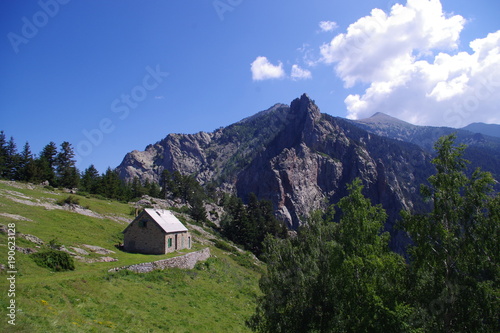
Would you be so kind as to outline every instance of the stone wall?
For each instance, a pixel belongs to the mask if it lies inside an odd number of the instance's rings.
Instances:
[[[209,247],[205,249],[180,256],[172,258],[151,262],[121,267],[114,268],[109,270],[109,272],[116,272],[120,270],[126,269],[138,273],[145,273],[150,272],[154,270],[162,270],[168,268],[193,269],[198,261],[207,260],[211,255]]]

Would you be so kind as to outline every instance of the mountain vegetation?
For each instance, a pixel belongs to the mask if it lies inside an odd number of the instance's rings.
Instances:
[[[67,190],[46,188],[40,185],[0,180],[0,248],[4,248],[0,256],[0,290],[4,293],[0,300],[3,318],[0,322],[0,332],[221,332],[249,332],[244,320],[252,315],[255,305],[255,298],[259,295],[258,280],[263,266],[250,254],[224,239],[212,229],[197,223],[184,214],[177,215],[189,229],[194,240],[192,252],[209,247],[213,257],[204,262],[200,262],[193,270],[173,269],[148,273],[135,273],[125,270],[117,272],[107,272],[113,268],[165,259],[184,254],[189,250],[163,255],[146,255],[123,252],[116,247],[123,239],[121,233],[133,218],[130,214],[133,204],[86,195],[72,194],[80,206],[58,206],[55,202],[65,199],[68,195]],[[15,326],[7,323],[6,309],[9,305],[8,290],[7,255],[8,233],[4,227],[15,223],[17,249],[15,253],[16,282],[15,291],[16,317]],[[91,251],[85,245],[97,246],[112,252],[106,256]],[[53,250],[62,246],[74,254]],[[218,243],[227,245],[223,251],[217,247]],[[117,261],[103,261],[108,256]]]
[[[500,318],[500,264],[499,233],[500,195],[492,190],[494,180],[489,173],[477,170],[468,178],[465,171],[467,161],[463,159],[464,146],[454,146],[455,135],[440,138],[436,145],[436,157],[433,162],[438,172],[429,178],[429,186],[422,186],[422,194],[432,202],[432,211],[424,214],[413,214],[408,211],[403,212],[402,228],[410,234],[413,242],[409,247],[409,259],[388,250],[388,233],[381,233],[387,215],[380,206],[374,206],[363,196],[360,179],[347,186],[350,193],[326,213],[317,212],[311,216],[308,224],[300,229],[297,238],[283,240],[268,238],[265,245],[268,268],[259,282],[264,295],[259,298],[256,313],[247,323],[255,332],[492,332],[497,331]],[[331,216],[334,211],[340,215],[339,223],[333,222]]]
[[[152,182],[142,182],[137,178],[127,182],[119,178],[117,171],[110,168],[100,175],[95,166],[91,165],[81,173],[76,167],[75,155],[72,146],[69,142],[62,142],[59,151],[55,143],[51,142],[44,147],[38,156],[33,155],[29,143],[25,144],[21,154],[17,150],[17,146],[13,137],[7,142],[4,132],[0,130],[0,179],[11,180],[34,183],[43,183],[50,188],[58,187],[72,189],[77,188],[83,194],[90,194],[117,200],[129,201],[147,194],[153,197],[160,197],[160,184]]]
[[[0,220],[7,224],[15,220],[17,231],[30,234],[16,237],[19,270],[20,325],[6,331],[170,331],[343,332],[497,332],[500,319],[500,201],[498,177],[500,173],[500,140],[482,134],[446,128],[415,126],[381,113],[356,122],[320,113],[314,102],[305,94],[288,105],[280,104],[213,133],[173,134],[141,151],[128,153],[119,167],[100,173],[92,164],[81,173],[76,167],[71,143],[48,143],[36,157],[27,142],[19,154],[14,139],[0,135]],[[120,252],[121,232],[141,206],[157,205],[159,199],[185,221],[195,238],[195,250],[208,245],[215,255],[192,271],[176,269],[150,273],[108,272],[116,263],[98,261],[103,258],[91,253],[87,259],[61,251],[61,245],[75,250],[88,243],[115,250],[113,257],[123,265],[152,261],[150,256]],[[5,228],[0,226],[0,241],[6,242]]]

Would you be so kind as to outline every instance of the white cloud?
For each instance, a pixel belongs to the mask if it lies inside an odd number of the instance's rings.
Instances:
[[[454,51],[458,48],[460,34],[466,21],[462,16],[445,14],[439,0],[409,0],[405,6],[398,4],[394,5],[389,14],[377,9],[372,10],[371,15],[361,18],[349,26],[346,33],[339,34],[320,48],[323,63],[334,65],[336,74],[344,81],[344,85],[348,88],[360,83],[369,85],[362,95],[352,94],[345,99],[349,118],[366,118],[378,111],[385,112],[405,120],[421,124],[454,126],[459,127],[464,126],[473,121],[500,122],[500,113],[498,109],[500,102],[500,31],[470,42],[472,53]]]
[[[308,70],[300,68],[297,64],[294,64],[293,66],[292,64],[291,77],[294,80],[311,79],[312,77],[312,73]]]
[[[319,26],[322,32],[330,32],[334,30],[338,27],[337,23],[332,21],[321,21],[319,24]]]
[[[266,57],[259,56],[253,61],[251,65],[252,79],[255,81],[270,79],[277,79],[285,77],[285,73],[283,69],[283,65],[280,61],[279,65],[272,65]]]

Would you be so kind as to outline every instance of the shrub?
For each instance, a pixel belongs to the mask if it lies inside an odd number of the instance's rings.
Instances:
[[[234,247],[227,243],[221,240],[215,239],[211,239],[211,240],[217,248],[221,249],[221,250],[233,253],[235,253],[238,251],[234,249]]]
[[[69,196],[63,199],[56,201],[56,204],[62,206],[66,204],[71,205],[78,205],[79,203],[79,198],[76,197],[72,195],[69,195]]]
[[[68,253],[56,250],[50,249],[46,250],[32,254],[31,257],[37,265],[50,269],[57,272],[60,271],[75,270],[74,260]]]
[[[49,185],[45,185],[44,188],[50,191],[54,191],[56,189],[54,187]]]

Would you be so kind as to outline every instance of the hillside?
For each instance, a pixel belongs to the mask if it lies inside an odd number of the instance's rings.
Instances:
[[[255,297],[259,294],[258,283],[261,267],[256,264],[250,255],[224,243],[208,229],[190,223],[185,216],[179,215],[186,223],[194,239],[193,251],[209,247],[213,256],[192,270],[172,269],[143,274],[122,271],[114,273],[107,272],[112,268],[163,259],[182,254],[178,253],[157,256],[126,253],[115,247],[121,240],[121,232],[133,217],[130,213],[135,211],[132,205],[118,202],[74,195],[73,198],[79,201],[79,206],[60,206],[55,203],[68,197],[69,193],[28,184],[0,181],[0,225],[14,224],[17,232],[16,245],[21,248],[15,252],[16,279],[15,298],[17,309],[15,326],[7,324],[5,313],[9,300],[5,297],[0,298],[3,319],[0,324],[1,332],[148,332],[211,332],[218,331],[243,332],[248,331],[244,324],[255,308]],[[72,252],[78,251],[79,259],[75,260],[76,270],[56,273],[36,265],[26,252],[37,247],[40,240],[45,244],[54,241]],[[0,231],[1,265],[0,277],[2,293],[7,293],[7,234]],[[102,253],[92,251],[96,246],[108,250]],[[214,242],[227,250],[222,250],[214,246]],[[118,260],[110,262],[111,258]]]

